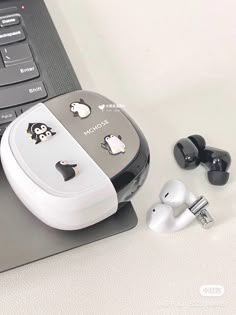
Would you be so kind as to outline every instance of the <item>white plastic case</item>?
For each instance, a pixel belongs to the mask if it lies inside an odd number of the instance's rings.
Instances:
[[[38,104],[14,121],[6,130],[2,138],[1,147],[1,161],[8,180],[16,194],[26,207],[37,217],[43,222],[52,227],[65,230],[74,230],[83,228],[96,223],[106,218],[116,212],[118,207],[117,193],[109,178],[99,167],[80,145],[61,124],[47,108],[44,104]],[[56,132],[56,135],[51,135],[49,140],[38,144],[26,133],[29,123],[36,121],[43,122],[46,126],[50,127],[50,132]],[[78,172],[71,180],[65,181],[61,173],[57,170],[56,165],[59,161],[65,161],[72,165],[77,164]]]

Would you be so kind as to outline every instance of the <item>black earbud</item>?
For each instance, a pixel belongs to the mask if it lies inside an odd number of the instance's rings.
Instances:
[[[189,137],[179,140],[176,144],[174,148],[174,155],[177,162],[181,168],[189,170],[191,169],[195,169],[198,165],[203,164],[208,170],[208,178],[210,183],[214,185],[225,185],[229,178],[229,173],[227,172],[230,166],[231,162],[231,158],[229,153],[225,151],[216,148],[208,147],[206,145],[205,139],[199,135],[193,135]]]

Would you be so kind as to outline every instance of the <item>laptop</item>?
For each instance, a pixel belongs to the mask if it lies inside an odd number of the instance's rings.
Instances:
[[[0,135],[2,135],[5,129],[10,122],[30,107],[37,103],[56,96],[62,94],[81,88],[59,37],[43,1],[37,0],[16,0],[0,1],[0,54],[1,58],[0,63]]]
[[[0,137],[11,122],[35,104],[46,100],[82,88],[77,78],[43,0],[0,0]],[[0,165],[0,272],[4,271],[44,258],[133,228],[137,223],[137,218],[131,204],[127,204],[113,216],[91,227],[77,231],[62,231],[50,228],[37,219],[21,204],[10,187]]]

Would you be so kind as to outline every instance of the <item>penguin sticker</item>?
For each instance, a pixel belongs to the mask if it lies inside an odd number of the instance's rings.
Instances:
[[[43,123],[29,123],[27,131],[31,136],[31,140],[35,140],[35,144],[37,144],[41,142],[45,142],[49,140],[50,138],[56,134],[56,132],[51,131],[52,129],[45,124]]]
[[[126,149],[126,148],[125,144],[121,141],[122,138],[119,134],[117,137],[113,135],[107,135],[104,139],[104,143],[101,143],[102,148],[107,149],[110,154],[115,155],[119,154],[120,153],[125,153]]]
[[[80,99],[79,102],[74,102],[71,104],[70,105],[70,110],[74,115],[74,117],[80,117],[82,119],[87,118],[91,113],[91,108],[88,104],[87,105],[83,99]]]
[[[77,166],[77,164],[70,164],[65,161],[58,161],[55,166],[57,170],[61,173],[64,179],[64,181],[68,181],[72,179],[78,175],[79,175],[79,170]]]

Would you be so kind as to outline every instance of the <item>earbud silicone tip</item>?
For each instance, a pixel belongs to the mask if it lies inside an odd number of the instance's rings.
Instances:
[[[229,177],[230,174],[226,172],[218,171],[209,171],[208,174],[208,178],[211,184],[221,186],[225,185],[228,181]]]

